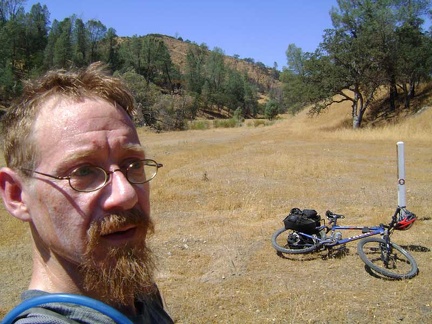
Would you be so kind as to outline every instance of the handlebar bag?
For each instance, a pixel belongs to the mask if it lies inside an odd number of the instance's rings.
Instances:
[[[321,226],[321,218],[314,209],[307,209],[301,210],[298,208],[293,208],[283,221],[286,229],[290,229],[294,230],[308,234],[314,234],[318,233],[317,227]]]

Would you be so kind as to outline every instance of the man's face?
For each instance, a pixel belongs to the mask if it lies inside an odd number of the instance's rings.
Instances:
[[[99,190],[87,193],[74,191],[65,180],[57,180],[34,174],[35,179],[30,182],[27,198],[27,205],[30,211],[32,231],[39,251],[44,259],[52,258],[64,267],[72,270],[91,260],[95,267],[102,265],[108,267],[106,256],[112,251],[144,250],[147,231],[153,228],[150,220],[149,183],[131,185],[122,172],[114,172],[106,186]],[[80,102],[60,101],[52,99],[43,108],[35,124],[34,135],[39,161],[35,170],[53,175],[66,176],[77,167],[85,165],[93,165],[109,170],[127,167],[133,160],[145,158],[135,129],[132,122],[123,109],[115,107],[105,101],[86,99]]]

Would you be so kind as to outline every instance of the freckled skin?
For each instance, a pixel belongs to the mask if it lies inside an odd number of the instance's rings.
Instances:
[[[121,172],[115,172],[111,177],[110,183],[100,190],[88,193],[75,192],[65,180],[58,180],[36,175],[29,186],[23,191],[23,198],[31,208],[29,211],[32,233],[36,243],[34,271],[29,289],[38,289],[52,292],[61,291],[80,291],[81,287],[74,284],[80,281],[77,268],[81,261],[88,239],[88,232],[91,222],[100,220],[111,213],[137,208],[146,215],[150,214],[149,191],[149,184],[131,185]],[[132,122],[123,109],[115,107],[105,101],[85,99],[79,102],[56,102],[56,106],[47,104],[40,114],[35,126],[35,137],[40,156],[36,171],[63,176],[81,164],[88,163],[102,167],[106,170],[112,170],[120,167],[130,158],[144,159],[144,153],[126,148],[132,145],[139,146],[140,142]],[[141,242],[146,233],[138,230],[131,239],[131,242]]]

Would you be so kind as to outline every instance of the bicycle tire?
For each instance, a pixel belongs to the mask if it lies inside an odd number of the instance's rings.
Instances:
[[[390,243],[393,249],[392,254],[390,257],[390,265],[386,265],[383,259],[383,249],[385,249],[386,242],[384,239],[375,237],[370,237],[361,240],[358,244],[357,251],[362,261],[371,269],[384,276],[395,279],[408,279],[417,275],[418,271],[418,267],[416,261],[408,252],[398,245],[394,243]]]
[[[310,253],[316,251],[319,247],[319,245],[315,243],[313,244],[307,244],[306,247],[302,248],[290,248],[287,243],[287,238],[289,234],[293,233],[297,233],[296,231],[283,228],[282,228],[278,230],[272,235],[272,244],[275,249],[279,252],[289,254],[303,254]],[[285,232],[288,232],[285,234],[287,234],[284,239],[282,239],[281,234]],[[282,245],[282,242],[286,243]]]

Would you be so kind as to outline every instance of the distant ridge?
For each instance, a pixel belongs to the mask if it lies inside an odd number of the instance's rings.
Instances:
[[[281,86],[278,79],[279,71],[275,71],[273,68],[267,67],[263,64],[259,62],[253,63],[241,58],[237,58],[225,55],[225,64],[230,67],[235,69],[240,72],[246,71],[251,81],[259,85],[260,92],[266,92],[273,88]],[[188,41],[184,41],[171,36],[159,34],[148,34],[141,37],[156,37],[162,39],[169,50],[172,62],[179,68],[182,73],[185,71],[186,61],[186,57],[190,46],[199,46],[201,45]],[[209,49],[210,52],[213,49]]]

